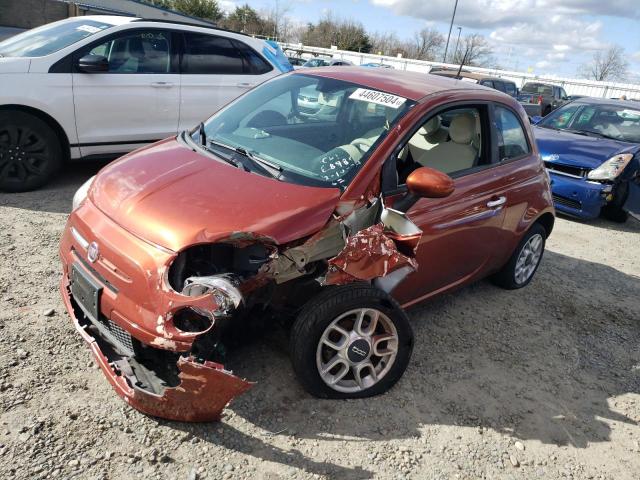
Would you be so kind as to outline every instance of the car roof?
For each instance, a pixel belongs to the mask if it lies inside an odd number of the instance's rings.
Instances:
[[[131,16],[107,15],[89,15],[85,16],[81,16],[71,17],[65,20],[74,21],[91,20],[109,24],[114,26],[121,25],[141,20],[140,18]]]
[[[640,106],[637,101],[629,100],[624,100],[604,98],[590,97],[581,97],[571,102],[571,104],[600,105],[605,105],[621,107],[629,108],[637,110],[640,109]]]
[[[365,87],[386,92],[416,101],[430,94],[450,90],[481,90],[485,92],[494,90],[486,87],[445,77],[415,72],[410,72],[391,69],[368,69],[357,66],[345,66],[341,67],[322,67],[311,70],[299,70],[290,74],[319,76],[359,84]]]
[[[449,77],[461,77],[473,79],[478,80],[495,80],[505,82],[514,83],[513,81],[493,76],[486,75],[479,73],[474,72],[462,71],[458,74],[457,70],[437,70],[432,73],[435,75]]]

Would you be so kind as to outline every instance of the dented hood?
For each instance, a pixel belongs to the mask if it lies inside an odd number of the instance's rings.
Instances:
[[[178,251],[190,245],[219,240],[237,232],[247,232],[270,237],[277,243],[282,244],[316,233],[328,221],[340,196],[339,189],[309,187],[292,184],[244,171],[194,151],[175,139],[167,139],[134,152],[107,166],[97,175],[89,194],[90,200],[105,214],[124,228],[141,238],[174,251]]]

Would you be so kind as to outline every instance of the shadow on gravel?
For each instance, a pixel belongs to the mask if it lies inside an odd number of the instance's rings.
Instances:
[[[590,220],[583,220],[556,212],[559,217],[565,220],[588,226],[593,226],[595,227],[613,231],[633,233],[640,233],[640,220],[630,215],[625,223],[620,223],[601,217]]]
[[[628,393],[640,393],[638,370],[640,363],[640,279],[607,266],[547,251],[537,277],[527,288],[516,291],[504,291],[487,282],[481,282],[410,311],[416,335],[416,345],[409,369],[399,384],[386,395],[362,400],[336,401],[314,399],[304,392],[294,378],[280,332],[267,335],[265,339],[243,347],[233,353],[229,363],[238,374],[259,382],[251,391],[235,400],[231,407],[235,414],[267,431],[326,441],[347,442],[399,439],[429,434],[429,426],[444,425],[470,427],[480,435],[489,429],[517,438],[537,440],[543,443],[584,448],[590,443],[610,441],[611,423],[618,422],[636,425],[636,421],[617,412],[615,407],[635,400],[618,397]],[[218,424],[203,427],[202,438],[270,460],[291,462],[290,455],[224,426],[230,437],[214,435]],[[316,473],[319,466],[300,454],[294,454],[293,461]],[[338,477],[350,478],[347,472],[340,471]]]
[[[35,192],[13,193],[0,193],[0,205],[18,208],[51,213],[69,213],[71,209],[72,199],[75,192],[84,182],[99,171],[99,170],[109,162],[83,161],[66,164],[56,177],[48,184]]]

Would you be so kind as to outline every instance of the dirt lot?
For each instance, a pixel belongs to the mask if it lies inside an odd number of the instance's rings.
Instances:
[[[95,365],[64,311],[58,292],[59,266],[57,247],[74,191],[97,167],[89,166],[42,191],[0,197],[0,478],[169,478],[174,479],[281,478],[536,479],[640,479],[640,223],[633,220],[622,226],[603,221],[586,224],[559,218],[535,281],[522,291],[506,292],[485,281],[411,310],[417,342],[409,369],[399,384],[385,396],[359,401],[322,401],[309,397],[294,380],[281,332],[274,332],[235,351],[230,363],[238,374],[256,380],[258,385],[231,405],[221,423],[183,424],[148,418],[131,409],[117,397]]]

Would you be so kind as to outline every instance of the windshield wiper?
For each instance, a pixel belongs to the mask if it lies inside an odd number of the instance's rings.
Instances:
[[[245,171],[248,171],[247,167],[241,162],[237,160],[232,157],[226,156],[219,156],[228,163],[241,169]],[[211,150],[207,145],[213,145],[227,149],[235,152],[236,151],[235,147],[230,146],[223,143],[211,140],[209,140],[203,145],[207,150]]]
[[[265,171],[274,178],[279,178],[280,174],[283,170],[281,167],[257,156],[252,152],[242,147],[238,147],[226,144],[225,143],[210,139],[206,142],[210,145],[213,145],[227,149],[239,154],[250,160],[253,163],[261,166],[261,170]],[[231,158],[228,159],[243,165],[242,166],[246,169],[243,163]]]
[[[241,147],[236,147],[235,150],[238,153],[244,156],[253,162],[261,165],[264,170],[268,172],[274,178],[278,178],[280,173],[284,170],[282,167],[266,160],[256,155],[252,152]],[[274,170],[278,172],[277,174],[268,169]]]

